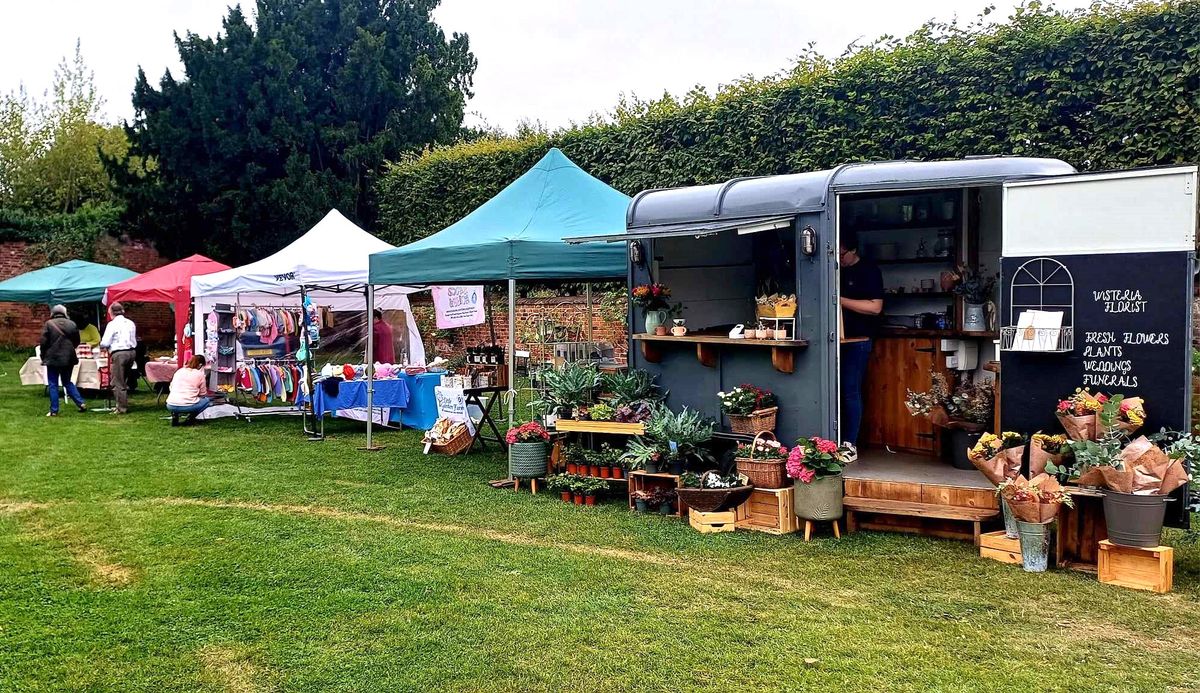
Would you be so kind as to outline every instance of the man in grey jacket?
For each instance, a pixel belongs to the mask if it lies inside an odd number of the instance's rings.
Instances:
[[[80,342],[79,330],[74,322],[69,319],[66,307],[60,304],[51,308],[51,318],[45,323],[39,344],[42,363],[46,369],[50,409],[47,416],[53,417],[58,415],[60,381],[69,398],[76,404],[80,412],[87,411],[84,400],[71,378],[73,369],[78,360],[76,349]]]

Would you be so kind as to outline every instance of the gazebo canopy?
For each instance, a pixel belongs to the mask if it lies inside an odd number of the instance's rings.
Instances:
[[[135,272],[125,268],[79,260],[73,260],[12,277],[0,283],[0,301],[5,301],[47,304],[81,302],[100,302],[109,286],[136,276]]]
[[[230,267],[201,255],[195,255],[155,269],[110,286],[105,295],[105,304],[121,301],[135,301],[177,303],[185,306],[190,301],[192,277],[230,269]]]
[[[592,279],[625,277],[627,271],[626,250],[622,244],[598,244],[566,245],[564,237],[625,232],[625,216],[630,198],[583,171],[556,148],[552,148],[537,164],[488,201],[457,222],[435,234],[411,244],[370,255],[370,280],[372,284],[433,284],[548,279]]]

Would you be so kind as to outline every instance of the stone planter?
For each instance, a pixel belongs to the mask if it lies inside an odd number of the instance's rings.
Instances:
[[[843,479],[840,475],[818,478],[807,484],[797,479],[794,483],[794,509],[799,518],[814,521],[826,521],[840,518],[843,513]]]

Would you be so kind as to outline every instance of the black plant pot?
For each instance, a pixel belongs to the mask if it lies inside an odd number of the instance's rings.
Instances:
[[[949,429],[946,434],[943,456],[956,469],[971,470],[976,469],[967,456],[967,451],[977,443],[983,434],[970,432],[960,429]]]
[[[659,462],[655,461],[647,461],[645,464],[645,470],[647,473],[654,474],[659,473],[660,466]]]
[[[1171,498],[1161,495],[1141,495],[1121,493],[1109,490],[1105,492],[1103,503],[1108,536],[1109,540],[1115,544],[1134,547],[1152,548],[1160,545],[1162,528],[1165,516],[1166,504]]]
[[[640,500],[635,500],[635,507],[638,512],[648,512],[648,501],[638,499]]]
[[[665,516],[672,514],[672,505],[669,503],[662,503],[659,507],[660,514]]]
[[[684,463],[682,460],[672,460],[670,464],[670,473],[672,474],[679,475],[683,473]]]

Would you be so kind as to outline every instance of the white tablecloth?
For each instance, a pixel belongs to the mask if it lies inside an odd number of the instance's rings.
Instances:
[[[81,389],[96,390],[100,388],[100,380],[97,361],[93,358],[84,358],[73,368],[72,381]],[[47,381],[46,370],[39,357],[33,356],[24,363],[20,370],[21,385],[34,385],[45,386]]]

